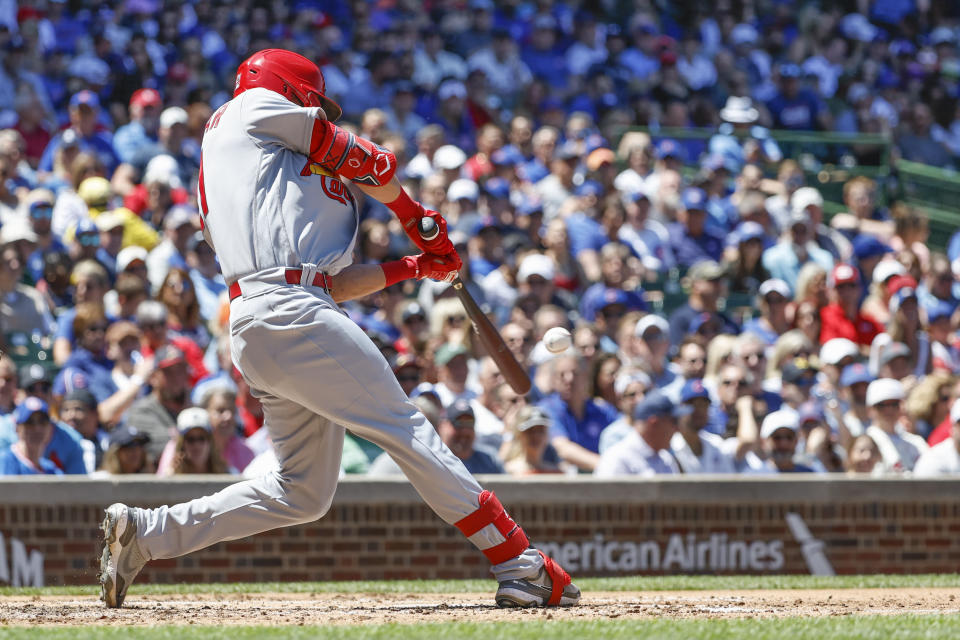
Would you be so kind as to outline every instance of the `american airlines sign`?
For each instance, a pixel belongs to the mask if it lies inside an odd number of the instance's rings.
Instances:
[[[708,572],[776,572],[784,567],[784,541],[775,539],[744,540],[731,538],[725,533],[711,533],[700,536],[693,534],[670,534],[665,543],[654,540],[632,541],[608,540],[599,532],[591,540],[538,543],[538,548],[555,559],[569,571],[594,571],[628,573],[652,571],[701,573]],[[809,570],[814,575],[833,575],[834,571],[825,554],[823,543],[813,537],[802,518],[798,514],[790,513],[786,515],[786,522],[801,550]]]

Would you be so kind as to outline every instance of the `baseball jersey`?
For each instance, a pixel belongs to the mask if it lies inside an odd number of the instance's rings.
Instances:
[[[299,107],[275,92],[255,87],[244,92],[219,108],[208,121],[203,139],[198,194],[205,237],[215,249],[226,281],[233,282],[244,276],[273,268],[314,264],[324,273],[335,274],[351,263],[358,223],[356,208],[351,193],[341,181],[308,160],[313,127],[318,111],[316,107]]]

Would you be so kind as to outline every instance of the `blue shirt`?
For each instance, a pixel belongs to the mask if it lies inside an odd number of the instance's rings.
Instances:
[[[817,128],[817,117],[824,107],[821,101],[810,90],[801,89],[794,98],[788,98],[779,92],[767,105],[777,128],[796,130],[812,130]]]
[[[44,263],[44,259],[47,254],[55,252],[66,252],[67,248],[57,237],[53,237],[49,249],[35,249],[28,257],[26,263],[28,273],[34,282],[39,282],[43,277]]]
[[[53,391],[54,395],[61,396],[65,395],[68,391],[81,388],[87,388],[96,398],[98,402],[102,402],[115,393],[118,389],[111,375],[113,363],[104,357],[96,357],[86,349],[78,348],[72,352],[61,371],[54,380]]]
[[[33,475],[44,474],[59,475],[63,473],[49,460],[42,458],[39,460],[40,467],[39,471],[21,460],[18,456],[14,454],[11,448],[8,447],[0,453],[0,476],[25,475]]]
[[[475,447],[471,456],[467,459],[462,461],[464,465],[471,474],[501,474],[505,472],[495,453],[481,447]]]
[[[685,225],[678,223],[673,223],[668,226],[671,247],[677,263],[682,268],[687,268],[703,260],[711,260],[718,261],[722,258],[723,246],[723,240],[706,229],[698,236],[694,237],[689,234]]]
[[[58,473],[77,474],[86,474],[88,471],[83,459],[82,436],[70,426],[60,422],[54,422],[53,434],[44,453],[44,459],[54,465]],[[0,418],[0,448],[7,448],[17,441],[16,426],[11,416],[9,415]]]
[[[117,154],[122,161],[142,168],[154,156],[164,152],[156,137],[149,136],[139,121],[133,121],[118,128],[113,138],[113,146]]]
[[[589,398],[585,404],[583,419],[578,419],[571,411],[569,405],[561,399],[558,393],[553,393],[538,404],[551,418],[550,438],[564,437],[593,452],[598,452],[600,435],[604,428],[616,420],[619,414],[615,408],[609,405],[599,405]]]
[[[605,244],[609,242],[608,236],[600,223],[582,213],[575,213],[568,218],[566,226],[569,238],[571,254],[576,257],[585,250],[593,250],[599,252]]]
[[[96,132],[91,137],[82,137],[78,134],[78,146],[81,151],[93,153],[99,158],[106,168],[107,175],[111,175],[119,163],[119,160],[107,134]],[[44,151],[39,164],[39,170],[48,172],[52,171],[54,155],[62,143],[62,131],[51,139]]]

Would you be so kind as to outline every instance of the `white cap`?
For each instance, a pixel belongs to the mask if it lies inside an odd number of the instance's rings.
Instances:
[[[179,168],[176,160],[170,154],[161,154],[154,157],[147,163],[142,181],[144,185],[157,182],[167,185],[171,189],[181,188],[182,184],[179,175]]]
[[[479,194],[479,188],[476,182],[466,179],[461,178],[453,181],[447,189],[447,201],[454,202],[461,199],[467,199],[475,202],[478,198]]]
[[[159,120],[159,126],[162,128],[170,128],[176,124],[187,124],[188,120],[188,114],[183,108],[174,106],[166,109],[161,113]]]
[[[822,196],[816,188],[810,187],[801,187],[791,196],[790,204],[792,212],[797,213],[801,213],[805,211],[807,207],[814,205],[822,208],[824,201]]]
[[[904,388],[900,381],[890,378],[880,378],[870,383],[867,389],[866,400],[867,407],[871,407],[883,402],[890,400],[903,400],[905,396]]]
[[[859,348],[854,342],[846,338],[839,337],[830,339],[822,345],[819,356],[821,362],[828,365],[836,365],[841,362],[844,358],[851,357],[856,357],[859,353]]]
[[[772,292],[778,293],[785,298],[789,300],[792,296],[789,285],[783,280],[778,278],[772,278],[763,282],[759,288],[759,296],[764,297]]]
[[[638,370],[634,370],[617,375],[614,381],[614,391],[618,396],[624,393],[630,385],[639,382],[646,388],[650,388],[652,382],[650,378],[645,372]]]
[[[767,415],[763,420],[760,432],[761,438],[768,438],[776,431],[781,428],[787,428],[794,432],[798,430],[800,422],[800,417],[798,412],[788,407],[773,412]]]
[[[136,260],[146,262],[148,253],[144,247],[133,245],[122,249],[118,254],[116,260],[116,269],[118,273],[124,271],[130,264]]]
[[[37,242],[38,238],[27,219],[20,216],[12,217],[0,228],[0,241],[4,244],[21,240],[25,240],[31,242]]]
[[[201,428],[211,433],[212,430],[208,412],[204,409],[199,407],[190,407],[180,412],[177,419],[177,427],[180,434],[183,434],[194,428]]]
[[[458,80],[454,80],[450,79],[440,84],[437,90],[437,97],[442,101],[446,100],[451,97],[456,97],[464,100],[467,96],[467,91],[465,85]]]
[[[872,276],[873,283],[883,283],[890,278],[896,275],[901,275],[907,273],[906,267],[900,262],[894,259],[883,259],[875,267]]]
[[[960,398],[958,398],[951,407],[950,412],[950,417],[951,423],[955,423],[960,422]]]
[[[661,316],[654,313],[650,313],[639,320],[635,327],[634,336],[642,338],[647,330],[655,327],[665,334],[669,333],[669,324],[666,319]]]
[[[177,229],[184,225],[192,223],[194,217],[190,208],[184,205],[177,205],[168,210],[163,220],[163,225],[164,229],[169,230]]]
[[[534,253],[525,257],[520,264],[517,273],[517,281],[523,282],[533,275],[538,275],[549,281],[554,280],[555,271],[555,267],[552,259],[546,255]]]
[[[458,169],[466,162],[467,158],[465,152],[458,147],[453,145],[442,145],[435,153],[433,159],[433,164],[435,168],[439,170],[448,169]]]

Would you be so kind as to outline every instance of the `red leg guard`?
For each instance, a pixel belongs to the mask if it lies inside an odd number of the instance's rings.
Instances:
[[[453,524],[461,531],[466,538],[475,534],[485,527],[491,524],[507,539],[503,542],[482,552],[492,564],[499,564],[516,557],[525,551],[529,546],[529,540],[524,532],[507,513],[499,501],[493,493],[485,490],[479,495],[479,509]]]
[[[559,605],[562,595],[564,587],[571,583],[571,578],[559,564],[541,552],[540,553],[543,559],[545,568],[552,581],[552,589],[551,596],[548,602],[549,605],[554,606]]]

